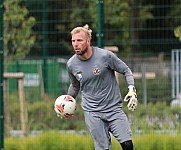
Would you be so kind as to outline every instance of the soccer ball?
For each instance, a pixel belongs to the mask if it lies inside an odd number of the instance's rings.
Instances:
[[[73,116],[73,115],[75,112],[77,108],[77,104],[75,99],[72,96],[68,95],[62,95],[60,96],[55,100],[54,109],[57,114],[57,116],[63,118],[63,117],[65,118],[69,118],[69,117]]]

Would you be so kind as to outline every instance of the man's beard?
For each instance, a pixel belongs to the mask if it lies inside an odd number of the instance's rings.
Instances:
[[[80,51],[75,51],[76,54],[81,56],[85,54],[87,51],[87,46],[84,50]]]

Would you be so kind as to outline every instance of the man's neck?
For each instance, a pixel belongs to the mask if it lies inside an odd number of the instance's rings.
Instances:
[[[88,60],[92,55],[92,47],[89,47],[86,53],[82,55],[78,55],[78,57],[82,60]]]

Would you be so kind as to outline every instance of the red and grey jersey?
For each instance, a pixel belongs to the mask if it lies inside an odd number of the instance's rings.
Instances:
[[[93,111],[106,112],[113,111],[117,109],[122,107],[122,100],[120,90],[116,80],[115,74],[115,70],[121,74],[125,75],[127,84],[130,85],[134,85],[134,81],[132,73],[129,67],[120,59],[113,53],[110,51],[103,49],[98,48],[96,47],[92,47],[93,52],[91,57],[90,58],[86,60],[82,60],[75,54],[68,60],[67,65],[68,73],[70,77],[71,83],[67,94],[72,95],[70,96],[76,97],[79,91],[81,92],[82,97],[82,101],[81,105],[84,111]]]

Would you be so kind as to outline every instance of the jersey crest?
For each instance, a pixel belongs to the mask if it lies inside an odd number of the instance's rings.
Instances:
[[[93,70],[94,75],[100,75],[101,73],[101,71],[99,67],[95,66],[95,68]]]

